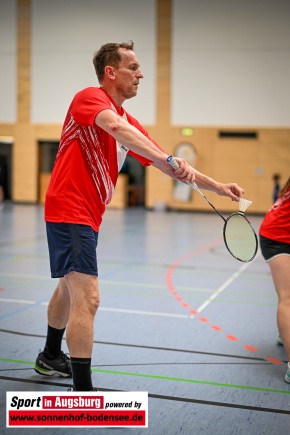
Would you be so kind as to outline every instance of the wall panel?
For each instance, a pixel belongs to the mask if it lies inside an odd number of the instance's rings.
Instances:
[[[133,39],[145,78],[140,84],[138,98],[127,102],[125,106],[128,111],[133,111],[136,117],[146,124],[154,124],[156,115],[155,106],[155,75],[156,65],[155,0],[140,2],[137,8],[135,0],[112,0],[108,2],[104,0],[86,0],[81,2],[77,0],[32,0],[32,121],[39,123],[54,123],[63,122],[69,103],[76,92],[88,86],[99,86],[92,62],[93,54],[104,42],[126,42]]]
[[[193,1],[187,0],[173,0],[172,60],[172,96],[171,117],[173,125],[188,124],[203,126],[225,126],[290,127],[290,89],[289,85],[290,69],[290,3],[285,0],[270,2],[245,0],[241,2],[206,0]]]
[[[1,69],[0,78],[1,76],[0,85],[0,122],[4,123],[7,122],[16,122],[16,100],[17,96],[16,77],[17,73],[16,56],[17,49],[16,38],[17,25],[16,20],[16,0],[1,0],[0,5],[0,61]]]

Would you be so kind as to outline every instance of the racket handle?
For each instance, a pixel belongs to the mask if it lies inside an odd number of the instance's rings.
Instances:
[[[169,157],[168,155],[167,161],[176,171],[179,167],[179,165],[175,158],[171,155]]]
[[[170,155],[169,157],[168,155],[167,161],[173,168],[173,169],[177,170],[179,168],[179,164],[178,163],[174,157],[175,156]],[[193,188],[201,193],[195,182],[191,183],[188,181],[187,180],[187,184]]]
[[[226,221],[226,220],[221,214],[213,205],[208,199],[202,192],[196,184],[195,182],[191,183],[188,180],[186,183],[200,194],[214,210],[224,221],[225,223]],[[171,155],[172,156],[168,156],[167,161],[175,170],[179,168],[179,165],[175,158]]]

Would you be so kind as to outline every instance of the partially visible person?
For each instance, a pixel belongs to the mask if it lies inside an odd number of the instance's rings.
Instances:
[[[259,232],[260,240],[260,245],[262,254],[269,266],[271,271],[272,277],[278,296],[277,323],[279,332],[278,343],[283,344],[288,358],[288,362],[287,371],[285,377],[285,381],[290,383],[290,176],[282,188],[278,198],[270,210],[266,214],[261,224]]]
[[[280,180],[281,182],[281,175],[277,173],[276,172],[273,176],[273,184],[274,182],[272,197],[273,203],[277,202],[276,201],[279,197],[281,189]]]

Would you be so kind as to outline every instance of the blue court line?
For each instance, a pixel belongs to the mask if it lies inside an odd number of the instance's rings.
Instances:
[[[36,306],[39,305],[45,301],[47,301],[47,298],[45,298],[43,299],[38,301],[33,303],[34,304],[30,304],[27,306],[20,308],[2,316],[0,316],[0,321],[3,320],[13,317],[15,315],[28,310],[31,308]]]

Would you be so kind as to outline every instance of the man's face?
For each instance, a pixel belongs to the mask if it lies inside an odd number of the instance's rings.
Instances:
[[[137,95],[139,80],[143,77],[138,60],[134,52],[130,50],[122,49],[121,47],[120,52],[122,56],[122,59],[119,65],[118,69],[115,69],[115,86],[118,93],[125,99],[129,99]]]

